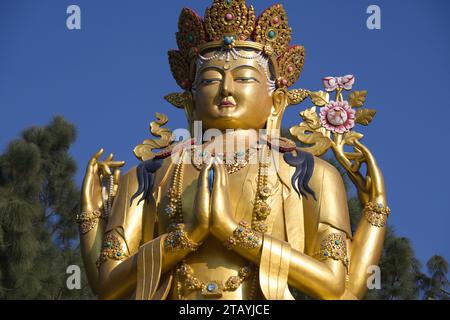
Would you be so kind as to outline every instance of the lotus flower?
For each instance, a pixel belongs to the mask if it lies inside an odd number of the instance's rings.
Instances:
[[[355,82],[355,77],[352,75],[345,75],[347,76],[339,77],[326,77],[323,79],[323,83],[326,91],[330,92],[334,91],[339,88],[341,88],[347,90],[351,90]]]
[[[328,130],[337,133],[342,134],[352,129],[355,125],[355,116],[356,112],[351,107],[347,101],[330,101],[330,103],[320,109],[320,117],[321,125]]]

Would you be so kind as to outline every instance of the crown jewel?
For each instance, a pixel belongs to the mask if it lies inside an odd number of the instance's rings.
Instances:
[[[291,38],[291,29],[288,25],[287,15],[282,5],[277,4],[267,9],[256,19],[253,6],[248,7],[245,0],[214,0],[213,5],[206,10],[204,22],[193,10],[184,8],[179,16],[178,31],[176,35],[178,50],[172,50],[168,52],[170,65],[172,73],[179,86],[186,90],[191,89],[195,74],[194,60],[204,51],[212,49],[223,50],[229,50],[235,48],[252,48],[262,52],[271,60],[277,87],[289,87],[297,81],[303,68],[305,54],[303,46],[289,46]]]

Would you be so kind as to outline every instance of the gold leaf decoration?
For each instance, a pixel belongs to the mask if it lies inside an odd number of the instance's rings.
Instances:
[[[349,131],[344,134],[344,140],[345,144],[352,145],[356,144],[355,143],[355,141],[358,141],[363,138],[363,134],[353,131]]]
[[[289,105],[295,105],[299,104],[303,101],[308,97],[310,93],[308,90],[300,89],[293,89],[295,90],[290,90],[288,93],[288,101]]]
[[[367,93],[366,89],[362,91],[355,91],[349,94],[349,104],[353,107],[360,107],[364,105]]]
[[[186,102],[186,97],[185,93],[170,93],[164,97],[164,99],[177,108],[184,109]]]
[[[153,149],[162,149],[167,147],[171,145],[174,140],[174,136],[170,130],[166,128],[161,127],[169,121],[166,115],[160,113],[156,113],[157,120],[150,123],[150,131],[152,135],[156,137],[160,137],[160,139],[147,139],[141,144],[135,147],[133,151],[135,155],[138,159],[142,161],[146,161],[154,158],[156,154],[153,151]]]
[[[315,92],[310,92],[311,101],[317,106],[325,106],[329,101],[329,93],[322,91],[319,91]]]
[[[356,122],[362,125],[366,126],[370,124],[376,114],[377,111],[374,109],[359,109],[356,111],[355,120]]]
[[[295,137],[301,142],[308,145],[313,145],[310,147],[305,147],[299,148],[302,150],[310,153],[316,156],[321,156],[329,149],[331,145],[331,141],[328,137],[324,136],[322,132],[318,131],[314,131],[304,122],[299,125],[295,126],[290,129],[290,133]]]
[[[300,115],[308,126],[313,130],[319,129],[321,125],[319,116],[317,115],[316,111],[316,107],[312,107],[300,113]]]

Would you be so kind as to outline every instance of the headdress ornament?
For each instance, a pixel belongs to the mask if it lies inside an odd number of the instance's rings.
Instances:
[[[168,52],[170,65],[172,73],[179,86],[186,90],[191,89],[195,75],[195,59],[208,50],[218,50],[228,57],[226,59],[240,57],[235,48],[252,49],[260,51],[270,59],[277,87],[286,88],[294,84],[298,79],[303,68],[305,54],[303,46],[290,46],[291,36],[291,29],[288,24],[286,12],[281,4],[274,5],[267,9],[256,19],[253,6],[248,7],[245,0],[214,0],[212,6],[206,10],[204,21],[191,9],[184,8],[179,17],[177,37],[178,50],[172,50]]]

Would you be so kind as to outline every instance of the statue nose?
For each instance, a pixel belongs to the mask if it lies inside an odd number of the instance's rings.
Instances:
[[[223,79],[222,90],[222,96],[225,97],[232,96],[234,91],[233,82],[232,76],[227,72],[226,72]]]

